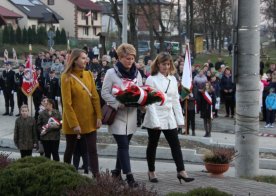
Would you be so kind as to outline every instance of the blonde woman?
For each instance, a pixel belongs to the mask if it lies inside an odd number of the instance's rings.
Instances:
[[[93,176],[96,177],[99,173],[98,158],[96,144],[97,134],[96,130],[101,127],[101,119],[102,119],[99,95],[98,95],[92,73],[84,70],[87,63],[87,56],[84,50],[78,49],[73,49],[70,55],[70,58],[66,67],[61,77],[61,88],[63,103],[63,117],[62,115],[63,122],[62,129],[66,139],[66,148],[63,161],[70,164],[78,137],[85,137],[91,167]]]
[[[184,119],[179,101],[179,97],[177,81],[174,75],[175,71],[171,55],[167,51],[159,54],[153,62],[151,66],[151,76],[148,77],[146,81],[146,85],[152,86],[154,88],[166,94],[166,100],[164,104],[160,106],[160,103],[153,104],[147,107],[144,121],[143,126],[147,128],[148,132],[148,143],[146,155],[147,159],[148,167],[148,173],[149,181],[154,183],[159,182],[155,173],[155,163],[156,151],[161,132],[163,133],[170,146],[173,158],[175,162],[176,166],[177,173],[177,177],[181,184],[181,180],[188,182],[192,181],[195,179],[188,176],[185,170],[181,148],[178,136],[177,128],[184,128]]]
[[[105,76],[103,83],[101,94],[106,103],[117,110],[117,113],[113,124],[108,126],[108,130],[113,135],[118,147],[117,152],[117,159],[115,169],[111,171],[113,177],[117,178],[122,179],[121,174],[121,169],[125,175],[126,173],[127,182],[130,187],[135,187],[139,185],[135,181],[131,169],[129,153],[129,144],[132,137],[137,128],[137,108],[131,107],[127,107],[116,100],[116,99],[111,93],[112,87],[115,85],[123,89],[126,85],[134,83],[138,85],[142,85],[142,78],[135,64],[136,50],[132,45],[128,44],[121,44],[117,50],[118,60],[114,67],[108,70]]]

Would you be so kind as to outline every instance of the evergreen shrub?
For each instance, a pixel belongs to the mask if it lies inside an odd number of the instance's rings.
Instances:
[[[231,196],[231,194],[229,194],[225,192],[224,192],[212,187],[207,187],[203,188],[199,187],[201,188],[197,188],[190,191],[186,193],[181,193],[173,192],[166,195],[168,196]]]
[[[77,173],[73,166],[63,163],[52,161],[43,157],[27,157],[18,160],[11,164],[0,173],[0,189],[2,195],[18,195],[22,196],[33,195],[58,196],[63,194],[66,189],[70,189],[74,190],[79,186],[88,184],[92,181],[87,177],[83,176]]]

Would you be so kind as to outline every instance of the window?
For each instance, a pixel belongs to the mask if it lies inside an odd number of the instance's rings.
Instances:
[[[55,0],[48,0],[48,5],[55,5]]]
[[[93,27],[93,34],[96,35],[97,35],[97,28],[95,27]]]
[[[87,18],[86,15],[86,13],[85,12],[81,12],[81,19],[84,20]]]
[[[23,8],[30,12],[30,9],[28,7],[24,6],[23,7]]]
[[[88,37],[89,33],[89,28],[87,27],[83,27],[83,35],[87,35]]]
[[[96,20],[98,19],[97,12],[94,12],[93,15],[93,19]]]
[[[52,11],[48,8],[45,9],[49,12],[52,13]]]

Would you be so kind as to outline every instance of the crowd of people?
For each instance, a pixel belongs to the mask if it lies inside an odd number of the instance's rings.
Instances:
[[[150,182],[159,182],[155,170],[155,159],[159,138],[162,131],[169,144],[176,167],[178,179],[188,182],[195,180],[187,175],[185,169],[178,134],[190,134],[190,126],[192,136],[196,135],[195,115],[199,113],[203,120],[205,132],[204,137],[211,137],[213,118],[218,118],[221,104],[225,104],[226,118],[234,118],[235,112],[235,85],[232,81],[231,68],[225,65],[221,58],[214,64],[209,60],[202,65],[192,65],[192,80],[193,86],[192,91],[184,98],[180,96],[182,94],[181,81],[184,64],[184,56],[180,56],[174,60],[168,52],[161,52],[153,59],[147,54],[136,62],[136,50],[131,44],[122,44],[115,51],[114,47],[108,55],[104,55],[100,58],[88,49],[74,49],[70,51],[52,51],[39,53],[34,62],[39,84],[32,96],[35,108],[35,114],[33,118],[28,115],[27,97],[21,90],[24,74],[24,64],[19,65],[18,74],[13,71],[11,62],[5,62],[5,68],[0,77],[0,86],[5,98],[5,115],[14,116],[14,92],[17,96],[17,105],[20,112],[15,124],[14,135],[14,141],[21,153],[22,157],[32,155],[32,147],[41,146],[45,149],[40,153],[56,161],[60,161],[58,153],[61,129],[66,139],[66,148],[64,156],[64,162],[71,164],[72,156],[74,166],[79,169],[80,156],[83,160],[83,167],[86,174],[90,168],[94,177],[99,175],[99,167],[96,143],[97,143],[97,131],[102,125],[101,107],[106,103],[118,111],[113,124],[108,126],[108,130],[113,136],[117,144],[117,159],[115,167],[111,172],[114,178],[123,179],[121,173],[125,174],[127,182],[131,187],[138,186],[131,171],[129,152],[129,143],[138,126],[147,129],[148,137],[148,144],[146,154],[148,166],[148,176]],[[144,107],[128,107],[116,100],[112,93],[112,85],[123,86],[126,81],[140,86],[148,85],[166,94],[167,100],[162,106],[155,104]],[[273,127],[276,105],[276,95],[274,91],[276,87],[276,64],[271,64],[265,75],[261,66],[260,95],[260,109],[263,113],[263,119],[267,123],[265,127]],[[58,124],[44,128],[51,117],[62,122],[62,126]],[[185,115],[187,122],[183,123]]]

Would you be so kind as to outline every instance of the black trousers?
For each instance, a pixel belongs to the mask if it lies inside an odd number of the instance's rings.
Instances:
[[[51,154],[53,158],[53,160],[58,161],[60,161],[58,150],[59,150],[59,145],[60,141],[58,140],[43,140],[41,141],[44,149],[45,157],[49,158],[50,160],[51,158]]]
[[[150,172],[151,172],[155,171],[155,167],[156,151],[161,132],[162,131],[165,136],[165,137],[168,142],[171,149],[172,156],[176,165],[176,170],[179,172],[185,170],[181,148],[178,136],[178,132],[177,129],[167,130],[158,130],[148,129],[148,143],[146,153],[148,168]]]
[[[33,93],[33,100],[35,108],[35,117],[36,121],[38,119],[39,111],[39,106],[40,106],[43,95],[42,92],[36,91]]]
[[[117,135],[113,134],[113,136],[115,139],[117,143],[118,148],[117,151],[117,156],[115,169],[121,171],[122,169],[124,175],[125,174],[131,173],[131,168],[129,152],[129,144],[132,137],[132,134],[128,135]]]
[[[186,131],[188,135],[189,133],[189,128],[191,124],[192,133],[193,132],[195,131],[195,111],[191,110],[190,110],[186,113],[188,113],[187,116],[187,129]]]
[[[14,95],[12,94],[12,90],[4,90],[3,92],[5,101],[5,105],[6,109],[10,107],[13,109],[14,109]]]
[[[211,136],[212,126],[212,119],[210,118],[205,118],[203,119],[204,121],[204,126],[205,132],[205,136]]]
[[[89,160],[89,164],[91,168],[92,172],[93,175],[95,176],[99,174],[99,167],[98,158],[96,141],[97,139],[97,133],[98,132],[94,131],[93,132],[85,134],[82,134],[81,137],[84,137],[86,142]],[[77,141],[77,134],[66,134],[66,149],[64,155],[64,162],[71,164],[72,157]]]
[[[27,156],[32,156],[32,150],[20,150],[21,158],[23,158]]]
[[[82,157],[83,162],[83,166],[84,170],[87,170],[88,172],[88,156],[86,144],[86,141],[84,137],[81,137],[81,138],[77,140],[77,142],[73,155],[73,164],[77,171],[79,167],[80,157]]]
[[[17,95],[17,103],[19,110],[23,104],[27,104],[27,96],[20,90],[18,90]]]
[[[266,112],[266,124],[273,124],[275,120],[275,110],[271,110],[267,109]]]
[[[235,105],[234,99],[232,97],[230,98],[225,98],[225,100],[226,114],[229,115],[230,113],[231,110],[231,115],[234,115],[234,111]]]

